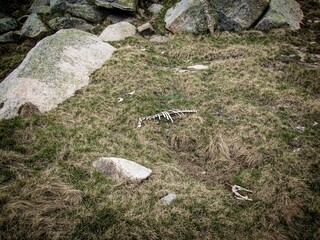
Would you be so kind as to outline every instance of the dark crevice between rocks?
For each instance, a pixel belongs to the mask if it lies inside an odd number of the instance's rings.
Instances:
[[[254,29],[258,24],[266,15],[270,9],[270,4],[262,13],[260,17],[248,28],[250,28]]]
[[[0,104],[0,108],[1,110],[4,106],[4,102],[1,102]]]

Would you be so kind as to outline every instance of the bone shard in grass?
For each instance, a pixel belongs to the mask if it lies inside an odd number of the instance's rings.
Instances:
[[[182,114],[191,113],[197,113],[197,110],[182,110],[175,109],[171,110],[165,111],[150,116],[139,118],[137,126],[139,128],[143,127],[142,126],[143,121],[154,120],[158,118],[160,121],[161,117],[162,117],[172,122],[173,124],[173,118],[171,118],[175,115],[181,116]]]
[[[240,186],[236,185],[233,185],[232,187],[232,191],[235,195],[235,198],[239,200],[253,201],[252,199],[247,196],[245,196],[239,193],[239,191],[248,192],[248,193],[252,193],[252,191],[244,188]]]

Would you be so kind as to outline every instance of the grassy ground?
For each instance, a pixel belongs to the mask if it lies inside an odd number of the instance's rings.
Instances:
[[[49,113],[0,121],[0,239],[280,239],[315,239],[319,236],[320,144],[320,80],[319,45],[316,34],[312,34],[309,27],[297,33],[288,33],[279,30],[266,34],[252,31],[239,34],[222,33],[212,36],[177,35],[169,42],[160,44],[152,43],[138,36],[114,45],[119,49],[104,66],[93,74],[91,84]],[[92,170],[92,162],[103,156],[121,157],[133,160],[153,170],[151,177],[142,183],[131,183],[109,179]],[[136,128],[138,118],[174,108],[199,110],[197,114],[176,118],[173,124],[164,120],[146,122],[141,129]],[[252,190],[253,202],[245,202],[234,199],[229,184],[237,184]],[[161,205],[160,198],[171,192],[177,193],[178,199],[169,206]],[[209,70],[180,72],[176,71],[195,64],[209,65]],[[117,103],[119,97],[125,98],[123,102]],[[137,91],[132,96],[127,93]]]

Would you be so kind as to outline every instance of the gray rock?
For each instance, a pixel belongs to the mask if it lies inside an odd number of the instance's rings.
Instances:
[[[137,30],[140,34],[145,36],[146,35],[150,35],[154,33],[154,29],[150,23],[148,22],[144,24],[138,27],[137,26]]]
[[[269,0],[209,0],[213,3],[214,8],[218,15],[217,18],[217,25],[218,29],[222,30],[231,31],[239,31],[250,28],[259,18],[268,7]]]
[[[257,25],[255,28],[262,31],[267,31],[274,28],[289,28],[293,30],[297,30],[300,29],[300,24],[303,19],[303,13],[299,5],[296,1],[292,0],[271,0],[269,9],[267,13]]]
[[[147,178],[151,175],[152,171],[152,170],[134,162],[126,159],[110,157],[111,158],[101,158],[93,163],[93,167],[98,171],[103,173],[109,177],[114,178],[124,178],[131,181],[139,181],[143,180]]]
[[[150,37],[150,41],[152,42],[163,43],[169,41],[169,37],[158,35],[154,35]]]
[[[110,25],[100,34],[99,38],[106,42],[109,41],[120,41],[126,39],[127,37],[131,37],[135,35],[136,33],[136,27],[130,23],[126,22],[121,22],[114,24]]]
[[[115,48],[104,42],[94,35],[79,30],[71,29],[69,30],[61,30],[55,34],[40,41],[27,55],[19,67],[0,83],[0,119],[5,118],[11,118],[17,116],[19,108],[26,104],[30,104],[36,108],[41,112],[45,112],[54,108],[65,100],[73,95],[76,91],[89,83],[89,77],[91,73],[101,66],[106,60],[110,58]]]
[[[125,11],[129,11],[133,12],[136,11],[137,7],[138,0],[95,0],[95,4],[98,6],[103,7],[109,9],[114,9],[112,8],[120,9]]]
[[[164,205],[170,205],[177,197],[175,193],[171,193],[166,196],[162,198],[161,197],[161,201],[162,201]]]
[[[50,9],[50,0],[35,0],[31,6],[28,10],[29,13],[38,13],[44,11],[42,10],[47,8]]]
[[[148,9],[149,12],[155,15],[161,12],[161,11],[164,7],[163,5],[159,4],[152,4]]]
[[[48,33],[48,30],[46,26],[41,20],[38,14],[36,13],[34,13],[30,15],[25,22],[22,27],[21,32],[22,37],[33,38],[40,38],[44,36]]]
[[[0,43],[8,43],[17,42],[19,40],[20,34],[19,36],[19,31],[11,31],[6,33],[5,33],[1,35],[0,36]]]
[[[95,27],[92,25],[87,23],[85,20],[77,18],[71,17],[56,17],[58,18],[51,19],[48,23],[51,29],[55,30],[68,29],[73,28],[85,31],[90,31]]]
[[[207,25],[204,8],[202,1],[198,0],[182,0],[168,10],[165,16],[165,21],[167,29],[174,33],[179,32],[184,32],[201,33],[206,32],[208,28]]]
[[[88,21],[95,23],[99,23],[100,22],[105,18],[105,14],[102,9],[96,6],[91,5],[79,4],[67,4],[66,12],[70,13],[72,16],[81,18]]]
[[[66,9],[67,5],[67,4],[66,0],[50,0],[50,4],[51,10],[53,13],[59,12],[57,13],[64,13]]]
[[[1,18],[0,21],[0,33],[3,33],[11,31],[17,29],[18,27],[17,21],[15,19],[8,17],[4,18]]]
[[[112,14],[107,17],[107,18],[110,22],[114,24],[114,23],[123,22],[132,22],[136,19],[132,16],[124,15],[116,15]]]

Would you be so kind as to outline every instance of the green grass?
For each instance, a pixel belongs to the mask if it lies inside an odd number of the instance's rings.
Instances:
[[[169,239],[316,239],[319,233],[319,163],[320,145],[319,132],[320,107],[318,85],[320,72],[317,63],[303,64],[300,59],[289,61],[277,57],[283,49],[294,49],[283,36],[272,33],[266,35],[256,32],[247,32],[240,34],[221,33],[215,37],[207,36],[176,35],[173,40],[162,44],[155,44],[138,36],[115,44],[118,50],[104,66],[93,74],[91,84],[78,91],[76,95],[48,113],[0,121],[0,169],[1,173],[0,198],[0,239]],[[152,169],[153,173],[149,179],[140,183],[132,183],[110,179],[93,170],[92,163],[100,157],[121,157],[133,160]],[[173,124],[166,121],[147,121],[141,129],[136,128],[138,118],[173,108],[186,109],[197,109],[198,113],[176,118]],[[229,184],[238,184],[253,191],[253,202],[243,202],[233,198]],[[180,73],[175,70],[195,64],[210,65],[209,70]],[[161,205],[160,198],[171,192],[176,192],[178,197],[174,203],[168,206]],[[305,126],[305,131],[296,130],[297,126]],[[117,103],[119,97],[125,98],[123,102]],[[136,91],[132,96],[127,94]]]

